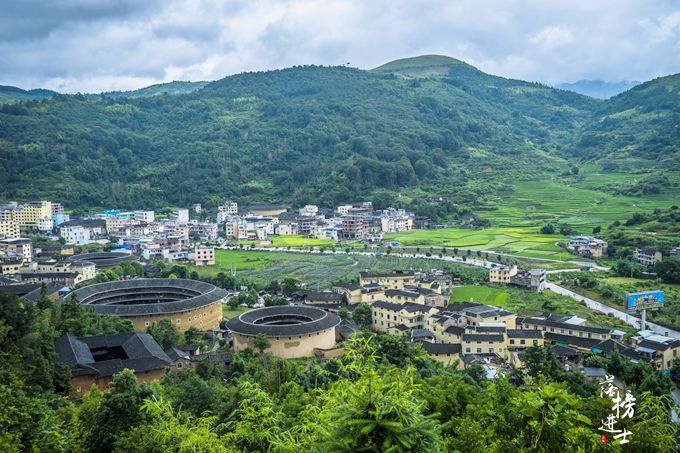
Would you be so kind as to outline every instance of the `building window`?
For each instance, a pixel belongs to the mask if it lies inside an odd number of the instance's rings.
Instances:
[[[515,344],[515,340],[514,339],[510,339],[510,344],[513,345]]]
[[[181,319],[177,319],[176,322],[178,324],[182,323],[181,322]]]
[[[525,344],[525,340],[523,339],[521,339],[520,342],[521,345],[524,345]]]
[[[176,365],[178,369],[181,369],[183,366],[184,365],[180,362],[178,362],[177,365]]]
[[[493,347],[489,347],[489,353],[493,353],[494,352],[494,348]]]
[[[151,324],[147,321],[144,323],[146,327],[147,327]]]
[[[470,353],[471,351],[470,352],[470,347],[466,347],[466,353]]]
[[[481,353],[482,352],[482,348],[480,347],[477,348],[477,353]]]

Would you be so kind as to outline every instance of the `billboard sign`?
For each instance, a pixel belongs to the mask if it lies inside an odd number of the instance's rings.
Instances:
[[[656,290],[658,291],[652,291],[626,294],[626,311],[633,312],[640,310],[645,309],[661,308],[664,304],[664,291]]]

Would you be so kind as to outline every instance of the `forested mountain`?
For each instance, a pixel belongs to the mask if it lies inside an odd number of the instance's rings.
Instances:
[[[647,82],[606,102],[537,84],[491,76],[449,57],[426,56],[393,62],[370,71],[341,67],[306,66],[231,76],[184,94],[134,98],[130,96],[96,99],[75,95],[0,107],[0,199],[53,198],[78,207],[155,207],[201,201],[207,205],[232,196],[241,201],[334,204],[373,195],[389,199],[399,192],[409,201],[430,194],[444,195],[459,206],[474,206],[520,182],[565,174],[575,163],[632,158],[644,166],[678,170],[678,75]]]
[[[42,89],[24,90],[20,88],[12,86],[6,86],[0,85],[0,104],[6,104],[39,99],[50,98],[58,93],[50,90]]]

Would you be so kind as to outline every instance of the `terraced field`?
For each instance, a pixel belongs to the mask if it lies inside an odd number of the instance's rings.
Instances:
[[[533,225],[547,221],[560,221],[569,224],[583,233],[590,233],[595,226],[604,226],[614,221],[629,218],[634,212],[647,212],[657,208],[667,208],[675,204],[680,197],[680,188],[676,187],[667,189],[661,194],[634,197],[612,194],[598,189],[598,187],[606,184],[613,185],[630,179],[631,175],[616,174],[606,175],[599,173],[586,173],[582,179],[570,186],[550,181],[517,182],[514,186],[514,190],[505,197],[499,200],[497,209],[486,211],[479,211],[482,217],[493,220],[495,224],[512,226],[521,225]]]
[[[339,254],[319,254],[230,250],[216,250],[216,266],[191,267],[201,275],[215,275],[219,272],[229,273],[233,266],[236,270],[236,275],[260,283],[266,283],[274,279],[279,280],[289,277],[297,279],[314,288],[329,288],[333,282],[357,280],[359,272],[366,270],[379,271],[411,269],[418,270],[441,269],[447,267],[451,268],[454,274],[470,282],[477,279],[484,280],[488,277],[486,270],[465,265],[421,258],[408,258],[385,255],[381,257]]]
[[[576,258],[555,244],[559,241],[564,241],[566,237],[559,235],[548,235],[540,234],[538,226],[528,226],[526,227],[509,227],[491,228],[480,230],[449,228],[434,230],[421,230],[402,233],[388,234],[384,236],[384,240],[397,242],[400,247],[440,247],[490,251],[528,257],[566,261]]]

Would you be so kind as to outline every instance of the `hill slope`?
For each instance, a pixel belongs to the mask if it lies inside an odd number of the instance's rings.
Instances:
[[[50,90],[42,89],[24,90],[17,87],[0,85],[0,104],[8,104],[18,102],[41,99],[50,98],[57,94],[56,92]]]
[[[622,100],[604,102],[542,85],[488,75],[458,60],[428,56],[394,62],[368,72],[344,67],[297,67],[275,71],[241,74],[210,83],[197,90],[177,95],[93,100],[83,96],[61,96],[40,105],[27,104],[0,110],[0,167],[0,197],[20,199],[46,197],[62,200],[70,205],[90,207],[113,206],[123,207],[160,206],[201,201],[208,205],[231,196],[243,203],[277,201],[298,204],[311,202],[326,205],[372,196],[378,205],[397,202],[434,217],[470,207],[492,207],[520,181],[553,179],[559,184],[575,163],[594,158],[581,142],[597,115],[604,115]],[[442,206],[421,202],[428,193],[444,196],[449,202]],[[659,157],[647,155],[647,162],[654,167]],[[677,154],[676,147],[666,153]]]

